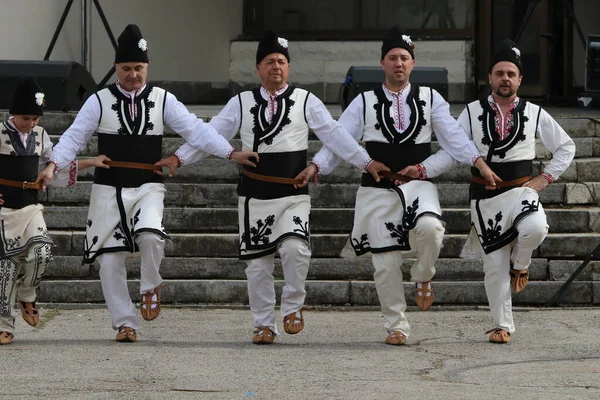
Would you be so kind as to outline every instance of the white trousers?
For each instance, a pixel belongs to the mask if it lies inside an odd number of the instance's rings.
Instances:
[[[384,327],[389,331],[400,330],[408,337],[410,333],[410,327],[405,315],[406,305],[401,267],[402,263],[402,254],[399,250],[382,253],[372,253],[372,262],[375,270],[374,277],[375,284],[385,323]],[[443,240],[445,228],[443,222],[433,216],[424,216],[419,218],[414,229],[417,258],[411,269],[411,282],[424,282],[432,280],[435,273],[434,263],[438,259]]]
[[[512,334],[515,330],[512,312],[512,305],[509,269],[512,260],[515,269],[527,269],[531,262],[532,253],[544,240],[548,232],[548,227],[545,213],[540,203],[538,211],[527,216],[517,224],[518,237],[513,243],[488,254],[484,253],[478,241],[483,261],[485,287],[492,316],[494,327],[501,328]]]
[[[51,245],[47,243],[36,243],[29,246],[25,252],[18,256],[10,257],[0,260],[0,331],[7,331],[13,333],[15,320],[20,313],[19,309],[16,305],[16,298],[24,302],[35,302],[37,296],[36,291],[45,270],[48,265],[52,260],[51,249]]]
[[[282,318],[287,315],[299,311],[303,307],[306,294],[305,285],[311,256],[311,252],[306,241],[296,238],[290,238],[281,242],[278,249],[281,260],[285,283],[281,296],[281,314]],[[253,318],[253,327],[268,327],[278,334],[275,318],[275,311],[276,297],[273,273],[274,267],[274,254],[246,261],[247,265],[246,271],[250,308]]]
[[[100,265],[100,277],[104,296],[111,318],[111,323],[114,330],[124,325],[137,330],[140,326],[135,306],[131,299],[128,288],[125,261],[128,252],[117,252],[100,254],[97,258]],[[162,279],[159,273],[160,264],[164,256],[165,240],[155,233],[145,232],[134,236],[139,249],[141,265],[140,270],[140,293],[144,293],[152,290],[162,284]]]

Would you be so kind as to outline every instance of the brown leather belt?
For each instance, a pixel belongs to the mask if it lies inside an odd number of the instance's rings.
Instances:
[[[112,161],[105,161],[104,163],[111,167],[137,169],[155,171],[161,171],[161,167],[153,164],[139,163],[134,162]]]
[[[3,179],[0,178],[0,185],[2,185],[20,188],[25,190],[26,189],[40,190],[43,188],[42,187],[41,183],[37,182],[18,181]]]
[[[295,185],[299,185],[304,183],[304,181],[300,179],[289,178],[277,177],[265,175],[254,173],[249,171],[244,168],[241,168],[241,172],[245,175],[253,179],[266,182],[284,184]]]
[[[520,186],[524,183],[532,179],[532,176],[525,176],[514,180],[508,181],[496,182],[496,187],[501,187],[499,188],[508,187],[513,187]],[[472,176],[472,182],[479,184],[488,186],[490,185],[488,181],[486,179],[478,177]]]
[[[405,175],[401,175],[396,173],[383,171],[379,171],[379,175],[385,178],[392,179],[404,182],[408,182],[416,179],[413,178]]]

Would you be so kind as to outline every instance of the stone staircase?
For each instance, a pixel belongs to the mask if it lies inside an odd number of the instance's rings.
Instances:
[[[233,162],[210,158],[202,162],[181,168],[173,178],[167,178],[164,223],[173,240],[167,247],[161,271],[166,283],[162,300],[171,303],[247,304],[244,263],[237,259],[237,166]],[[575,141],[577,148],[576,158],[559,183],[553,184],[540,194],[548,216],[550,234],[534,255],[529,287],[513,298],[516,305],[544,305],[577,267],[600,242],[600,125],[593,115],[584,115],[577,111],[556,109],[550,111]],[[352,225],[354,198],[361,172],[345,163],[310,190],[312,198],[311,226],[313,259],[309,273],[307,304],[325,306],[374,306],[378,304],[369,258],[343,259],[338,257]],[[50,187],[43,197],[46,221],[56,244],[54,264],[47,272],[40,288],[40,301],[63,303],[103,302],[97,265],[81,265],[81,251],[93,170],[80,172],[80,182],[75,187],[63,189]],[[436,305],[487,305],[480,261],[458,259],[470,224],[468,196],[469,166],[461,166],[436,179],[447,228],[435,279]],[[572,285],[562,300],[562,304],[585,306],[600,305],[600,263],[592,262]],[[41,123],[56,141],[74,118],[73,114],[49,114],[44,115]],[[139,259],[134,256],[127,262],[132,296],[138,298]],[[407,275],[412,260],[405,260],[403,267],[408,305],[414,305],[414,288]],[[164,155],[172,154],[183,140],[169,133],[163,143]],[[549,161],[550,153],[540,144],[537,150],[536,170]],[[191,111],[206,119],[216,113],[215,109]],[[81,156],[95,155],[96,143],[94,138]],[[282,288],[282,269],[276,265],[277,293]],[[310,145],[310,157],[321,147],[313,136]],[[233,145],[240,148],[240,141],[236,138]],[[461,109],[453,107],[453,115]]]

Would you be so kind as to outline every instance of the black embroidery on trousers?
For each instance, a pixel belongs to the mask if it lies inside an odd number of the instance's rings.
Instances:
[[[485,242],[490,242],[494,240],[499,238],[502,232],[502,225],[499,225],[503,218],[502,212],[498,212],[495,216],[493,221],[490,217],[487,222],[487,226],[485,230],[484,237]]]
[[[34,252],[35,255],[34,260],[34,269],[32,273],[32,281],[30,282],[30,286],[34,287],[38,286],[48,265],[53,261],[53,257],[51,253],[51,245],[47,243],[43,244],[35,247]]]
[[[386,222],[385,227],[390,231],[390,235],[392,238],[396,238],[398,245],[404,248],[408,246],[409,242],[408,237],[409,239],[409,231],[404,229],[401,224],[397,224],[397,225],[392,222]]]
[[[113,238],[119,241],[122,241],[122,244],[127,247],[130,247],[130,244],[124,228],[121,221],[120,221],[115,228],[115,232],[113,234]]]
[[[47,229],[45,226],[40,226],[36,229],[40,232],[41,236],[48,238],[49,236]]]
[[[370,244],[368,240],[368,233],[363,233],[360,238],[360,242],[356,239],[351,237],[351,244],[352,246],[355,250],[356,254],[363,254],[370,250]]]
[[[535,212],[538,211],[539,207],[539,202],[538,200],[537,204],[535,200],[532,200],[530,204],[529,200],[523,200],[522,203],[523,207],[521,211]]]
[[[92,251],[92,249],[98,242],[98,236],[94,236],[89,244],[87,232],[84,238],[84,250],[83,248],[84,259],[89,259],[93,258],[92,255],[96,255],[97,251]],[[92,227],[93,223],[92,219],[88,219],[86,224],[88,229]]]
[[[309,236],[308,221],[307,221],[303,223],[302,219],[298,216],[294,216],[293,219],[294,224],[298,225],[301,228],[297,228],[292,231],[294,232],[298,232],[303,234],[308,238]]]
[[[141,207],[135,214],[133,218],[131,220],[130,218],[131,231],[135,231],[135,227],[136,225],[139,221],[139,216],[141,212]]]
[[[264,223],[261,218],[257,220],[255,227],[250,227],[250,235],[249,240],[256,245],[260,243],[265,244],[271,243],[269,237],[272,233],[272,231],[269,227],[273,225],[275,220],[275,215],[270,215],[266,217]]]
[[[419,197],[416,197],[411,206],[407,206],[404,213],[403,218],[403,227],[406,231],[415,227],[417,215],[417,211],[419,207]]]
[[[9,257],[0,259],[0,316],[11,317],[13,304],[12,303],[12,292],[16,289],[15,280],[16,282],[19,268],[19,264],[13,259]]]

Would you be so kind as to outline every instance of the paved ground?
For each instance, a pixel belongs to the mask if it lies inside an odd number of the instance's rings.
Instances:
[[[406,347],[385,346],[381,314],[375,311],[313,311],[305,313],[306,329],[297,336],[281,335],[272,346],[251,345],[250,315],[247,310],[188,308],[166,308],[157,320],[144,323],[139,333],[139,342],[131,344],[115,343],[105,308],[43,309],[41,328],[31,328],[19,319],[15,343],[0,347],[0,358],[3,371],[0,375],[0,399],[46,398],[69,399],[172,399],[323,399],[475,399],[496,398],[543,399],[600,399],[600,343],[598,339],[600,309],[525,310],[516,314],[518,329],[509,345],[490,344],[483,332],[491,327],[488,310],[409,312],[413,332]]]

